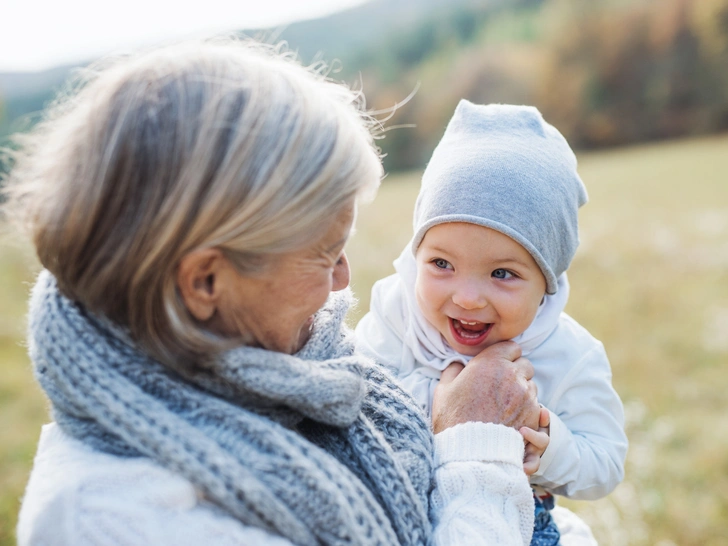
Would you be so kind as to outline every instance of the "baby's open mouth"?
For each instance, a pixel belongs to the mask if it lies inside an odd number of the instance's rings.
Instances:
[[[450,323],[454,339],[459,343],[466,345],[477,345],[481,343],[485,340],[493,325],[492,323],[485,323],[474,321],[467,321],[451,318]]]

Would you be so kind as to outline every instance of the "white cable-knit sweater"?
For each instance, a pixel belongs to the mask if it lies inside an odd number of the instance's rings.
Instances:
[[[54,423],[43,427],[39,447],[20,513],[18,528],[18,546],[92,546],[195,545],[199,544],[281,546],[291,544],[286,540],[244,525],[205,500],[190,482],[146,458],[123,458],[97,451],[63,433]],[[516,545],[529,544],[533,520],[532,494],[522,470],[523,439],[515,430],[499,425],[467,422],[436,435],[436,458],[435,487],[431,497],[431,517],[434,527],[434,544],[442,546],[461,545]]]

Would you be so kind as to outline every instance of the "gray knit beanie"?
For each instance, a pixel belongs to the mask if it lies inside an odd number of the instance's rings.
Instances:
[[[546,122],[535,107],[493,104],[480,106],[463,99],[459,104],[424,173],[414,215],[414,233],[411,250],[415,253],[427,231],[437,224],[452,222],[466,222],[494,229],[514,239],[531,254],[545,276],[549,295],[557,292],[557,279],[568,267],[579,244],[577,209],[588,201],[586,190],[576,170],[576,158],[563,136],[552,126]]]

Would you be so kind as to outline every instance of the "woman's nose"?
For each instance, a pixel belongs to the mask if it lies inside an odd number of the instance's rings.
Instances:
[[[333,274],[332,291],[338,291],[348,287],[350,280],[350,269],[348,260],[345,253],[341,257],[337,262],[334,268]]]
[[[482,286],[479,286],[480,283],[472,282],[468,282],[457,286],[452,297],[453,302],[460,307],[467,310],[480,309],[487,306],[487,298]]]

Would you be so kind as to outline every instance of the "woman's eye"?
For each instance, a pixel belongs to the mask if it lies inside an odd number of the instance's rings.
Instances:
[[[492,272],[492,276],[495,278],[502,279],[506,279],[512,277],[513,275],[512,273],[504,269],[497,269]]]
[[[433,262],[435,266],[441,269],[446,269],[450,268],[450,266],[449,262],[443,259],[434,259]]]

